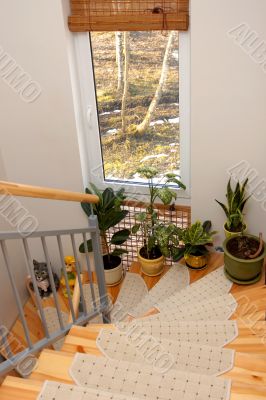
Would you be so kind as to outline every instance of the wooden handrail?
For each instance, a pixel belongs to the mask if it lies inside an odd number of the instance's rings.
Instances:
[[[64,190],[42,187],[34,186],[3,181],[0,181],[0,194],[12,195],[17,196],[48,199],[55,200],[73,201],[76,202],[92,203],[94,204],[99,202],[98,196],[89,194],[84,194],[76,192],[64,191]]]

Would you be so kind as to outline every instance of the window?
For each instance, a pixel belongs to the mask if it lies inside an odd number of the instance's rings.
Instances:
[[[135,181],[139,179],[136,172],[139,166],[152,166],[157,168],[161,175],[167,171],[180,173],[179,168],[180,155],[179,150],[179,111],[178,32],[172,31],[166,34],[155,31],[153,32],[123,32],[92,33],[91,38],[98,110],[104,176],[106,180]]]
[[[189,53],[187,37],[189,33],[151,31],[153,32],[105,32],[81,33],[77,35],[77,44],[78,68],[83,101],[88,107],[84,114],[89,122],[87,133],[87,140],[90,175],[89,179],[98,184],[116,185],[121,183],[129,190],[134,185],[134,193],[137,185],[142,194],[144,183],[135,171],[140,166],[155,166],[161,174],[172,171],[179,174],[189,188],[189,100],[188,57]],[[95,88],[95,93],[90,89],[93,84]],[[188,193],[183,194],[186,198]]]

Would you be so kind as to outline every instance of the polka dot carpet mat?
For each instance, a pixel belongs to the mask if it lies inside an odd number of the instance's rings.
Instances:
[[[83,291],[87,310],[92,311],[93,311],[94,303],[95,300],[96,307],[100,306],[99,298],[100,299],[99,291],[98,286],[96,283],[92,283],[92,285],[94,293],[94,300],[93,298],[92,294],[91,285],[89,284],[84,284],[83,287]],[[103,318],[101,314],[99,314],[89,321],[88,325],[93,324],[102,324],[103,322]],[[112,306],[112,305],[110,297],[109,300],[109,306],[111,310]]]
[[[55,400],[53,399],[60,400],[129,400],[132,398],[125,395],[118,394],[114,394],[100,390],[89,388],[85,388],[77,386],[65,384],[54,382],[46,381],[39,396],[37,400]]]
[[[96,341],[98,347],[102,354],[111,359],[116,360],[120,360],[138,363],[143,363],[156,365],[159,361],[161,357],[168,357],[172,364],[171,368],[184,371],[204,374],[208,375],[217,376],[232,369],[234,361],[234,351],[232,350],[198,344],[193,343],[154,338],[151,336],[146,335],[145,329],[131,329],[125,334],[118,331],[113,331],[109,329],[102,329]]]
[[[139,274],[133,273],[128,272],[126,275],[115,304],[111,312],[111,319],[114,323],[117,320],[122,320],[127,317],[131,309],[137,306],[144,299],[148,292],[147,286],[146,286],[145,282]]]
[[[49,334],[53,334],[61,329],[60,326],[57,312],[56,308],[52,307],[45,307],[43,309],[46,321]],[[62,348],[64,342],[64,338],[62,338],[53,343],[53,348],[58,351]],[[61,312],[63,323],[66,326],[68,322],[68,314],[64,312]],[[38,314],[40,315],[39,312],[38,310]]]
[[[157,302],[156,307],[161,313],[175,314],[176,308],[184,305],[189,304],[201,302],[227,293],[231,290],[232,286],[232,282],[228,280],[224,273],[224,267],[220,267],[220,268],[198,280],[179,292],[174,294],[161,302]]]
[[[100,357],[82,354],[77,353],[70,369],[70,374],[77,385],[87,388],[92,388],[98,390],[103,390],[113,394],[117,393],[129,396],[133,399],[180,400],[229,400],[230,396],[230,388],[231,384],[230,380],[176,370],[172,368],[168,369],[165,364],[152,365],[133,363],[124,361],[110,360],[104,357]]]
[[[152,308],[157,308],[159,313],[129,322],[118,322],[125,320],[118,317],[117,330],[102,329],[96,342],[104,356],[100,357],[77,353],[69,370],[70,374],[77,386],[46,382],[38,400],[93,400],[99,398],[105,400],[155,400],[230,400],[231,381],[218,376],[233,368],[234,358],[234,351],[222,348],[237,337],[238,329],[235,321],[228,321],[237,308],[237,302],[229,292],[233,284],[225,277],[222,267],[190,285],[187,267],[175,264],[149,293],[143,279],[137,274],[128,273],[125,279],[117,301],[112,311],[113,316],[122,311],[124,315],[143,316]],[[89,287],[85,290],[86,302],[91,308],[92,300]]]
[[[159,313],[148,316],[142,319],[151,321],[155,320],[164,321],[219,321],[228,320],[232,316],[235,311],[237,307],[237,302],[231,294],[215,297],[210,300],[189,304],[185,304],[184,306],[176,307],[169,308],[169,310],[165,309],[163,313]]]
[[[179,264],[174,264],[170,269],[159,281],[148,293],[141,302],[139,302],[135,308],[130,309],[129,314],[135,317],[143,316],[146,313],[158,303],[161,302],[167,298],[185,288],[189,285],[190,279],[188,268],[186,266]]]
[[[139,319],[139,320],[131,322],[128,326],[127,330],[130,331],[142,328],[145,330],[145,334],[160,339],[166,339],[176,341],[180,341],[222,347],[232,342],[238,335],[238,327],[236,321],[170,321],[154,320],[152,321],[144,319]]]

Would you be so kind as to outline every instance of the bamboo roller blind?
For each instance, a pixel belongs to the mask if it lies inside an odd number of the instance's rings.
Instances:
[[[69,19],[69,29],[74,32],[95,31],[137,31],[160,30],[178,30],[182,31],[188,29],[189,21],[189,0],[97,0],[70,0],[72,13]]]

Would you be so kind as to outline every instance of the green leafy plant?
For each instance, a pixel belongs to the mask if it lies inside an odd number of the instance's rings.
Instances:
[[[234,190],[232,189],[231,182],[231,178],[230,178],[227,185],[227,191],[226,195],[227,201],[227,205],[224,204],[217,200],[215,200],[222,208],[224,210],[227,220],[226,225],[226,229],[232,232],[238,232],[242,231],[245,226],[244,222],[243,213],[244,208],[248,200],[252,196],[246,196],[246,188],[248,181],[248,177],[245,181],[242,186],[239,181],[238,181]]]
[[[210,246],[213,244],[213,235],[216,234],[216,231],[211,231],[211,221],[206,221],[202,224],[200,221],[196,221],[191,227],[185,228],[178,228],[176,233],[179,239],[179,249],[175,252],[174,259],[175,261],[187,255],[196,255],[194,256],[204,255],[208,253],[207,245]]]
[[[160,199],[164,205],[169,205],[177,196],[173,188],[169,187],[171,185],[177,185],[182,188],[186,189],[185,185],[180,180],[176,174],[170,173],[166,174],[157,181],[159,173],[158,170],[152,167],[147,167],[143,168],[139,168],[137,172],[140,176],[147,179],[149,191],[149,202],[146,208],[146,211],[137,214],[136,219],[137,223],[132,229],[132,233],[136,235],[139,230],[143,231],[144,241],[143,245],[145,258],[150,259],[158,258],[162,255],[170,257],[175,247],[175,242],[177,242],[175,235],[177,228],[172,224],[167,226],[159,222],[158,215],[155,209],[155,200]]]
[[[120,246],[127,240],[131,232],[127,228],[114,233],[109,241],[108,238],[107,231],[122,221],[128,213],[128,210],[123,210],[121,206],[126,197],[124,193],[124,188],[116,192],[111,188],[106,188],[103,192],[96,187],[93,183],[90,183],[90,188],[86,188],[86,194],[96,194],[99,198],[99,203],[91,205],[86,203],[80,203],[83,210],[88,217],[93,213],[98,217],[98,221],[101,239],[102,239],[102,246],[107,253],[109,261],[111,256],[119,256],[128,251],[118,247],[111,251],[111,245]],[[81,253],[85,253],[85,244],[84,242],[80,245],[79,250]],[[87,240],[88,251],[92,252],[92,244],[91,240]]]

